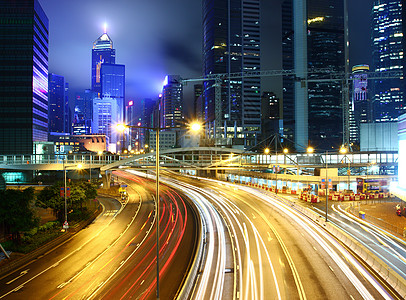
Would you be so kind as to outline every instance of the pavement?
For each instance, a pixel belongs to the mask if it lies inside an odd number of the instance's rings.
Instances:
[[[357,211],[358,210],[365,212],[366,221],[367,221],[376,225],[395,234],[400,237],[403,237],[403,231],[406,227],[406,218],[404,215],[399,217],[396,213],[396,205],[400,204],[401,205],[403,201],[393,199],[383,202],[378,202],[372,201],[368,204],[364,201],[358,206],[354,205]]]

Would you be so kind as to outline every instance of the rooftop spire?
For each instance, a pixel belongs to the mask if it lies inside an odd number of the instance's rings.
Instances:
[[[104,32],[106,35],[107,31],[107,24],[105,21],[104,26]]]

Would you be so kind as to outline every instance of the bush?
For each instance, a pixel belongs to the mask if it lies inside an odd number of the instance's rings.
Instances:
[[[60,223],[61,222],[55,221],[51,221],[49,222],[48,222],[44,224],[37,229],[40,231],[45,231],[56,228],[61,226]]]

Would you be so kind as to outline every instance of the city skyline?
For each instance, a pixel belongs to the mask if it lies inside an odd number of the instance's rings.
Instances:
[[[108,35],[113,39],[118,58],[116,63],[126,65],[127,72],[126,85],[126,100],[140,100],[144,98],[155,98],[162,90],[162,82],[167,74],[179,74],[184,78],[198,77],[203,74],[202,59],[202,9],[200,1],[178,1],[170,4],[160,0],[153,3],[145,3],[141,6],[121,0],[114,2],[103,1],[98,5],[93,1],[80,2],[76,0],[70,1],[61,1],[39,0],[50,20],[49,71],[64,76],[70,84],[70,95],[91,87],[91,53],[89,49],[96,38],[102,34],[106,22]],[[276,0],[261,4],[262,45],[261,70],[282,69],[280,52],[281,42],[279,26],[281,18],[279,8],[274,10],[275,4],[278,8],[282,1]],[[370,34],[369,29],[372,0],[364,0],[349,4],[350,42],[350,64],[370,63],[370,51],[364,51],[369,49]],[[264,80],[263,90],[273,91],[279,96],[278,80]],[[185,108],[190,111],[194,99],[186,92]],[[71,61],[78,61],[77,65],[73,65]],[[356,26],[358,31],[350,30]],[[264,18],[267,14],[271,18]]]

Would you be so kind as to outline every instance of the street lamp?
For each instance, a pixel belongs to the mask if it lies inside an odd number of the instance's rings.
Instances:
[[[133,128],[153,130],[156,131],[156,149],[155,153],[156,167],[156,223],[156,266],[157,287],[156,294],[157,299],[160,299],[159,286],[159,273],[160,269],[159,264],[159,221],[160,217],[159,202],[159,152],[160,148],[159,139],[159,132],[163,129],[181,129],[181,127],[170,127],[160,128],[160,117],[157,118],[158,123],[158,127],[149,127],[119,124],[116,125],[116,130],[124,132],[125,128]],[[201,128],[201,124],[195,122],[186,126],[192,131],[198,132]],[[148,145],[145,145],[145,148],[148,148]]]

